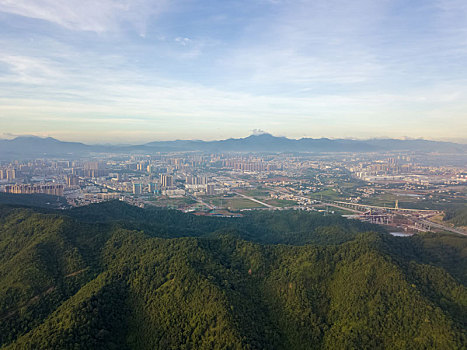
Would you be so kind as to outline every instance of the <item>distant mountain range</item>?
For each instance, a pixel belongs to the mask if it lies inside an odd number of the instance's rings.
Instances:
[[[65,142],[50,137],[46,138],[31,136],[22,136],[9,140],[0,140],[0,159],[19,159],[27,157],[47,157],[112,152],[118,153],[129,152],[165,152],[188,151],[219,152],[313,152],[317,153],[330,152],[356,152],[413,151],[467,154],[467,145],[448,142],[421,140],[377,139],[363,140],[314,138],[291,139],[284,137],[277,137],[270,134],[253,135],[243,138],[213,141],[191,140],[156,141],[139,145],[89,145],[77,142]]]

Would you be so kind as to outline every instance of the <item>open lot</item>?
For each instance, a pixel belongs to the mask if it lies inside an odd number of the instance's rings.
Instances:
[[[209,203],[217,207],[226,208],[233,210],[249,209],[256,208],[265,208],[260,204],[245,198],[239,197],[234,197],[220,198],[218,197],[207,200]]]

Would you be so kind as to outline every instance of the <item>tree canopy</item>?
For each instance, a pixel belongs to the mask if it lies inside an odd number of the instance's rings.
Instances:
[[[467,308],[467,238],[454,235],[422,234],[409,238],[392,237],[374,226],[339,217],[299,212],[254,212],[242,218],[215,218],[199,217],[170,210],[134,208],[118,201],[64,211],[0,206],[0,348],[9,349],[428,349],[460,349],[466,344]]]

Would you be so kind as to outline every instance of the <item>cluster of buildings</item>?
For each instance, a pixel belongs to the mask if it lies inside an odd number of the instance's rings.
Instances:
[[[16,170],[13,168],[6,168],[4,169],[0,169],[0,180],[14,180],[16,177]]]
[[[16,184],[14,185],[6,185],[4,188],[4,192],[8,193],[19,194],[46,194],[58,196],[64,196],[64,185],[60,184]]]
[[[150,203],[157,204],[166,199],[186,199],[187,203],[210,204],[213,197],[229,196],[241,189],[261,187],[267,188],[270,192],[269,199],[293,201],[304,207],[312,205],[317,198],[314,193],[322,193],[326,197],[340,197],[355,202],[378,195],[385,188],[380,185],[386,183],[392,186],[399,186],[401,190],[418,189],[419,185],[425,186],[450,183],[461,184],[467,181],[466,168],[438,167],[422,164],[414,155],[354,154],[308,155],[304,154],[210,154],[185,152],[175,153],[112,155],[99,155],[92,159],[38,159],[0,164],[0,191],[12,193],[42,193],[65,196],[71,205],[81,205],[113,199],[120,199],[140,206]],[[349,189],[348,183],[356,183],[355,188]]]
[[[404,157],[394,158],[389,158],[385,160],[381,160],[366,162],[360,162],[357,164],[349,167],[349,170],[357,177],[365,180],[371,177],[386,176],[405,174],[409,174],[414,168],[414,164],[410,162],[411,158],[407,156],[408,157]]]
[[[258,172],[267,170],[268,166],[262,161],[254,161],[250,162],[246,161],[230,160],[228,159],[223,161],[224,168],[225,167],[230,168],[236,170],[251,172]]]

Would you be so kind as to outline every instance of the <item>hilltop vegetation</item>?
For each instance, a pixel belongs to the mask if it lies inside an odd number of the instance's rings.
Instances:
[[[444,220],[446,220],[451,223],[455,226],[462,227],[467,227],[467,206],[463,206],[465,207],[449,210],[447,211]]]
[[[464,237],[428,234],[407,238],[396,238],[378,231],[378,227],[338,217],[298,212],[257,212],[240,219],[198,217],[170,210],[134,208],[118,201],[64,211],[5,207],[0,207],[0,348],[5,349],[376,349],[460,349],[466,344],[465,329],[467,325],[467,241]]]
[[[55,209],[65,208],[69,207],[65,198],[63,197],[45,194],[15,194],[3,192],[0,192],[0,205],[11,205],[24,206],[41,207]]]

